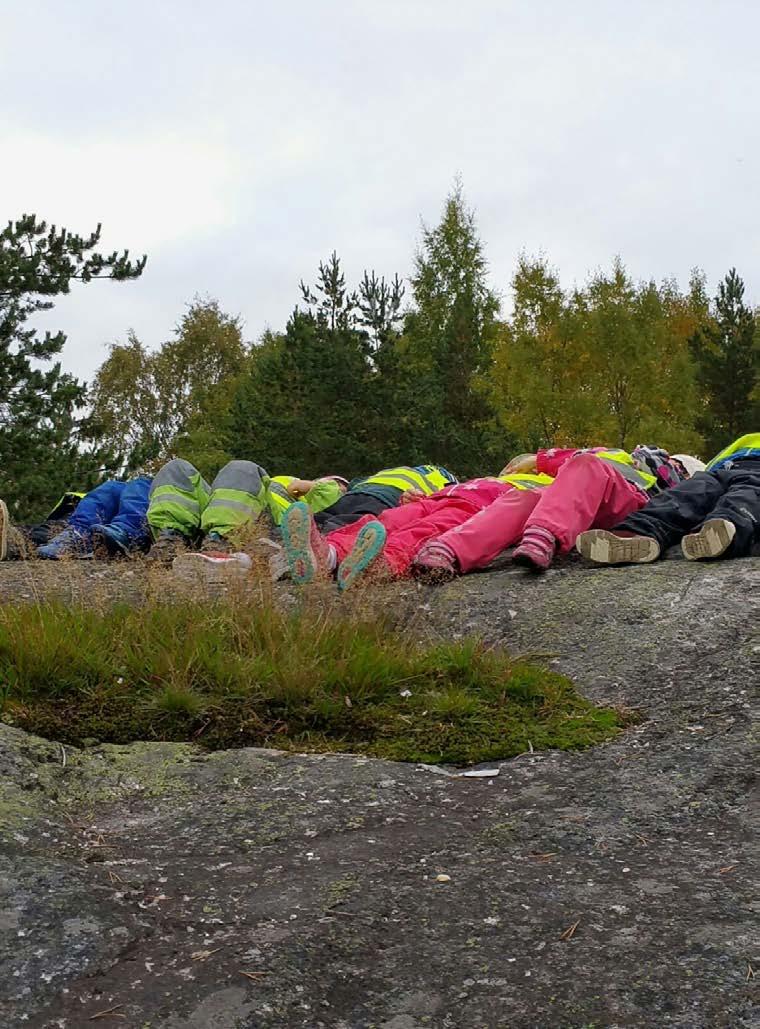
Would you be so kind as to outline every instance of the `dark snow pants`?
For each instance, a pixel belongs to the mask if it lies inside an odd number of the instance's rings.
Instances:
[[[314,516],[317,525],[321,534],[325,534],[353,523],[366,515],[378,515],[389,508],[388,503],[373,494],[357,492],[347,492],[337,501]]]
[[[651,537],[657,540],[663,552],[697,529],[708,519],[721,518],[732,522],[736,528],[736,534],[724,557],[739,557],[748,555],[754,543],[760,542],[760,467],[755,463],[743,469],[740,464],[730,469],[700,473],[655,497],[643,508],[628,517],[615,528]]]

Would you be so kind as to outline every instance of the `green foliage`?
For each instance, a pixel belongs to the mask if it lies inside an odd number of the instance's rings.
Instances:
[[[61,352],[67,338],[63,332],[41,336],[26,323],[37,313],[54,307],[52,298],[70,292],[72,281],[89,282],[100,277],[123,281],[141,276],[147,258],[131,262],[127,251],[106,256],[94,251],[100,239],[100,226],[88,236],[79,236],[41,221],[33,215],[26,215],[0,232],[0,492],[17,519],[42,517],[52,501],[73,483],[82,488],[92,484],[106,455],[94,444],[94,427],[79,411],[86,400],[86,386],[62,371],[59,363],[43,368]]]
[[[715,454],[741,435],[755,427],[755,420],[760,410],[758,391],[760,387],[760,346],[755,315],[744,303],[744,282],[732,268],[719,285],[712,310],[691,338],[690,345],[696,362],[697,376],[703,404],[698,423],[708,442],[710,454]]]
[[[348,293],[339,260],[336,254],[320,265],[316,286],[300,285],[306,310],[295,309],[282,336],[268,338],[254,352],[248,371],[239,381],[231,404],[227,436],[233,457],[258,459],[273,474],[289,473],[311,476],[333,472],[351,477],[367,473],[389,461],[386,427],[394,415],[383,407],[384,388],[379,369],[388,350],[394,346],[394,328],[404,290],[397,278],[390,284],[366,272],[358,292]]]
[[[577,694],[569,680],[544,668],[512,661],[504,652],[486,649],[478,642],[422,644],[395,630],[375,615],[344,617],[308,606],[289,614],[266,602],[254,604],[239,599],[216,602],[163,604],[98,609],[52,603],[0,607],[0,683],[6,683],[5,716],[26,729],[74,743],[87,736],[121,744],[139,739],[197,740],[211,747],[255,745],[314,751],[344,750],[400,760],[463,763],[506,758],[532,747],[574,749],[610,739],[622,724],[615,710],[596,707]]]
[[[366,271],[355,290],[350,289],[336,253],[320,265],[315,285],[301,284],[301,302],[282,333],[268,333],[254,349],[243,342],[240,320],[224,313],[215,300],[194,299],[168,342],[152,352],[130,331],[125,343],[113,346],[88,396],[86,386],[51,363],[66,341],[62,332],[40,338],[27,321],[77,280],[137,278],[146,260],[130,261],[128,253],[97,254],[100,230],[82,238],[26,216],[0,233],[0,491],[16,519],[43,517],[50,503],[68,487],[90,488],[106,466],[126,474],[152,468],[176,453],[190,459],[208,479],[231,457],[256,458],[272,471],[311,476],[333,471],[353,477],[396,463],[441,462],[463,477],[496,471],[513,452],[551,444],[566,445],[660,443],[672,450],[705,448],[706,457],[750,428],[760,412],[760,351],[753,312],[745,305],[743,280],[731,269],[711,306],[702,275],[695,272],[685,294],[673,283],[633,282],[620,261],[570,292],[544,259],[521,258],[513,280],[512,316],[500,323],[498,298],[487,283],[487,264],[473,215],[458,184],[446,201],[440,223],[423,231],[411,281],[411,305],[404,311],[405,290],[398,276],[388,281]]]
[[[497,330],[498,296],[487,286],[487,264],[472,211],[468,209],[459,183],[446,201],[440,223],[433,230],[425,226],[411,279],[414,305],[405,318],[404,335],[398,346],[396,423],[411,463],[434,461],[447,465],[462,476],[485,472],[503,464],[506,446],[513,441],[503,433],[499,448],[489,447],[493,413],[482,377],[490,367]]]
[[[522,258],[513,281],[514,305],[512,318],[501,329],[491,380],[494,399],[501,421],[531,447],[553,445],[577,446],[603,444],[632,448],[640,442],[653,442],[674,450],[696,448],[701,441],[694,429],[695,394],[693,368],[686,342],[703,314],[694,281],[691,295],[683,296],[672,282],[634,284],[618,259],[609,274],[599,272],[583,287],[566,294],[546,260]]]
[[[217,301],[196,297],[176,327],[174,337],[151,353],[131,330],[126,343],[112,346],[109,356],[97,373],[92,390],[93,420],[98,425],[102,440],[119,454],[123,472],[131,473],[171,456],[181,439],[185,451],[212,452],[214,456],[226,456],[223,423],[236,377],[240,375],[248,359],[249,349],[243,339],[240,319],[222,312]]]

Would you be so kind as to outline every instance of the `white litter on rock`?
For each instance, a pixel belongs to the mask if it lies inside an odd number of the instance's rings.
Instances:
[[[459,773],[459,777],[476,778],[490,778],[498,776],[501,773],[499,767],[494,769],[470,769]]]
[[[458,773],[450,771],[440,766],[427,764],[420,764],[416,767],[420,770],[447,777],[458,777]]]

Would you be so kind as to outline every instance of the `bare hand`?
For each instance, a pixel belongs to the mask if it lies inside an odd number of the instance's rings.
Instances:
[[[306,494],[312,489],[315,484],[313,480],[297,479],[293,479],[289,484],[287,488],[288,492],[295,497],[302,496]]]
[[[410,488],[401,495],[400,504],[408,504],[425,498],[425,494],[420,490],[416,488]]]
[[[505,467],[499,475],[518,474],[526,474],[535,473],[537,469],[537,454],[522,454],[515,456]]]

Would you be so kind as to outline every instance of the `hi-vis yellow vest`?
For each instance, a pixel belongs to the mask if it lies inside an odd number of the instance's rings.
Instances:
[[[279,526],[286,510],[294,503],[296,498],[289,492],[289,487],[296,477],[285,475],[279,475],[267,480],[266,499],[271,516],[275,525]],[[316,483],[307,495],[298,498],[307,503],[313,513],[317,513],[336,502],[342,495],[342,490],[336,482],[329,480]]]
[[[413,488],[419,490],[426,495],[430,495],[450,485],[454,485],[456,480],[452,481],[453,477],[445,475],[436,465],[424,466],[427,470],[423,474],[419,469],[405,466],[383,470],[362,480],[353,488],[360,490],[362,485],[369,484],[386,485],[406,491]]]
[[[53,509],[47,516],[47,520],[59,520],[67,517],[73,513],[79,502],[86,494],[82,492],[67,491],[56,504]]]
[[[717,469],[733,461],[745,457],[751,457],[760,459],[760,432],[742,436],[727,447],[709,462],[706,467],[707,471]]]
[[[275,524],[279,524],[284,513],[294,502],[295,498],[288,492],[288,487],[295,477],[293,476],[282,475],[271,478],[267,485],[267,499]]]
[[[611,448],[613,449],[599,449],[590,451],[597,458],[611,463],[621,475],[644,491],[648,491],[658,484],[656,477],[635,467],[631,454],[621,449]]]
[[[552,477],[541,473],[521,473],[517,474],[510,474],[498,476],[498,481],[507,483],[519,490],[526,490],[539,489],[552,484],[554,480]]]

